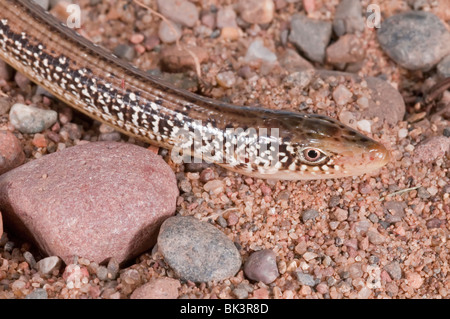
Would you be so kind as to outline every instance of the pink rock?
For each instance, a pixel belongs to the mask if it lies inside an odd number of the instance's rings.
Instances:
[[[16,138],[14,134],[8,131],[0,131],[0,175],[20,165],[24,162],[25,158],[20,141]]]
[[[114,258],[121,263],[152,247],[155,243],[158,230],[162,222],[174,213],[178,191],[174,173],[161,157],[141,147],[131,144],[111,142],[97,142],[73,147],[42,157],[5,174],[0,177],[0,205],[5,223],[10,225],[15,232],[35,241],[46,254],[59,256],[69,265],[75,256],[83,257],[98,263]]]
[[[158,278],[151,281],[143,285],[135,290],[130,297],[132,299],[174,299],[178,298],[178,290],[181,286],[180,281],[170,278]]]
[[[421,143],[416,147],[414,152],[413,159],[415,163],[422,162],[432,162],[440,158],[444,157],[446,153],[450,151],[450,138],[443,136],[436,136],[428,139]]]

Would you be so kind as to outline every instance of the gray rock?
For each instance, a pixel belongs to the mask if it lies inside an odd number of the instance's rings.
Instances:
[[[332,29],[331,22],[312,19],[307,17],[303,14],[295,14],[291,20],[291,32],[289,36],[289,41],[295,45],[297,49],[301,51],[307,58],[313,61],[323,63],[325,56],[325,51],[331,37]]]
[[[417,192],[418,197],[423,199],[427,199],[431,197],[431,194],[425,189],[427,188],[421,187],[417,190],[418,194]]]
[[[158,237],[158,247],[165,260],[175,271],[181,278],[195,282],[207,282],[213,280],[222,280],[235,275],[241,266],[241,256],[232,241],[224,234],[210,224],[202,222],[190,216],[186,217],[177,216],[167,219],[161,227],[160,233]]]
[[[362,8],[360,0],[342,0],[337,7],[336,10],[333,22],[333,29],[337,36],[341,36],[347,33],[354,33],[358,31],[361,32],[364,30],[364,20],[362,14]]]
[[[178,190],[174,173],[162,158],[144,148],[132,144],[109,142],[97,142],[71,147],[30,162],[0,176],[0,207],[4,220],[9,223],[16,233],[35,241],[42,250],[49,255],[59,256],[68,264],[72,262],[73,256],[83,257],[98,264],[115,257],[121,263],[149,249],[155,244],[158,230],[162,222],[175,212]]]
[[[448,55],[442,59],[438,64],[437,67],[438,75],[444,78],[450,77],[450,55]]]
[[[402,275],[402,271],[400,266],[398,262],[394,261],[385,266],[384,269],[391,277],[392,279],[396,280],[401,279]]]
[[[192,3],[188,1],[184,0],[158,0],[157,2],[160,13],[170,20],[188,27],[193,27],[199,19],[199,12],[197,7]]]
[[[429,12],[418,12],[412,11],[395,15],[390,17],[383,22],[377,33],[378,39],[383,50],[397,63],[407,69],[412,70],[428,70],[438,63],[442,58],[450,53],[450,33],[446,28],[443,22],[435,15]]]
[[[37,263],[34,257],[30,252],[27,251],[23,253],[25,260],[29,265],[31,268],[35,268]]]
[[[118,57],[128,61],[132,61],[135,58],[136,54],[135,48],[131,46],[126,44],[119,44],[114,48],[113,53]]]
[[[302,220],[304,223],[310,220],[314,219],[318,217],[319,213],[317,210],[312,209],[308,209],[302,213]]]
[[[57,113],[52,110],[46,110],[42,109],[32,106],[17,103],[12,106],[10,110],[9,117],[11,124],[22,133],[30,134],[39,133],[52,126],[57,120]]]
[[[96,276],[97,274],[98,279],[103,281],[108,280],[108,269],[104,266],[99,266],[96,271]]]
[[[233,294],[239,299],[244,299],[248,298],[248,294],[247,290],[246,290],[243,288],[236,288],[233,290]]]
[[[404,202],[393,201],[389,201],[384,203],[384,208],[385,208],[387,212],[385,216],[385,221],[389,223],[395,223],[401,221],[405,216],[405,211],[403,211],[407,208],[407,204]]]
[[[272,250],[268,249],[253,252],[249,257],[244,266],[244,272],[247,277],[252,280],[256,281],[260,281],[266,284],[272,283],[279,275],[276,260],[276,254]]]
[[[315,286],[316,283],[314,278],[312,275],[304,273],[300,271],[297,271],[296,273],[297,279],[301,285],[311,286]]]
[[[42,288],[36,288],[36,289],[26,296],[25,299],[47,299],[48,297],[48,295],[46,289]]]

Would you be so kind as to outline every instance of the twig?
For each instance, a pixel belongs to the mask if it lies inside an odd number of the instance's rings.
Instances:
[[[387,195],[386,194],[386,198],[389,197],[402,194],[417,189],[421,187],[421,185],[420,185],[418,186],[417,186],[400,190]],[[383,197],[379,199],[381,200],[379,201],[383,201],[385,198],[385,197]]]

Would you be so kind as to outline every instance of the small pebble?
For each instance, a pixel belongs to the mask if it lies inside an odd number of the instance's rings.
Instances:
[[[308,220],[312,220],[316,219],[319,215],[319,212],[316,210],[312,209],[308,209],[302,213],[302,220],[304,223],[308,221]]]
[[[340,208],[336,208],[336,209],[333,215],[336,220],[339,221],[343,221],[347,220],[348,216],[349,215],[348,210],[345,210]]]
[[[297,49],[304,53],[307,58],[313,61],[323,63],[325,56],[325,50],[331,38],[332,30],[331,22],[314,19],[307,17],[303,14],[295,14],[291,19],[291,32],[289,36],[289,41],[295,45]]]
[[[130,42],[133,44],[139,44],[143,42],[145,38],[143,34],[137,33],[133,33],[135,34],[132,34],[130,38]]]
[[[358,129],[367,133],[371,133],[372,132],[371,125],[371,121],[367,120],[359,120],[361,121],[357,121],[356,125]]]
[[[392,279],[397,280],[401,279],[402,275],[402,271],[399,263],[395,261],[394,261],[384,266],[384,270],[390,275]]]
[[[409,286],[414,289],[419,289],[422,285],[424,280],[423,279],[418,273],[414,272],[407,272],[406,275],[406,279],[408,283],[408,287]]]
[[[36,265],[36,269],[42,274],[50,274],[54,270],[59,268],[61,264],[61,259],[57,256],[50,256],[52,257],[47,257],[42,259],[38,261]]]
[[[437,218],[434,218],[427,220],[426,225],[428,229],[432,229],[439,228],[446,223],[446,220],[442,220]]]
[[[251,62],[260,60],[267,63],[273,63],[278,60],[277,59],[276,55],[270,50],[264,46],[264,42],[260,39],[256,39],[250,44],[248,48],[244,59],[248,62]]]
[[[266,249],[251,253],[244,266],[244,272],[247,278],[256,281],[260,281],[266,284],[272,283],[279,275],[278,269],[276,261],[276,255],[271,249]]]
[[[12,125],[21,132],[29,134],[39,133],[51,127],[57,120],[57,113],[52,110],[46,110],[42,109],[32,106],[16,103],[11,108],[9,114],[9,118]]]
[[[36,261],[34,257],[30,252],[27,251],[23,253],[23,255],[25,259],[25,261],[29,264],[31,268],[35,268],[36,266]]]
[[[205,191],[212,193],[217,195],[218,194],[222,193],[224,190],[224,186],[223,181],[219,180],[212,180],[208,182],[207,182],[203,187]]]
[[[336,42],[328,46],[326,50],[326,57],[327,63],[338,65],[342,63],[354,63],[363,61],[365,54],[365,50],[363,49],[361,41],[358,36],[351,34],[346,34],[338,39]]]
[[[233,291],[233,293],[236,297],[238,299],[244,299],[248,298],[248,291],[246,289],[242,288],[235,288]]]
[[[341,84],[334,89],[332,94],[333,98],[337,105],[345,105],[350,102],[353,95],[353,94],[349,89],[348,91],[347,87]]]
[[[131,295],[129,299],[177,299],[179,294],[179,288],[182,286],[178,280],[170,278],[166,278],[162,278],[152,279],[152,280],[136,289]]]
[[[275,6],[273,0],[240,0],[239,5],[238,4],[241,18],[245,21],[252,24],[266,24],[271,22],[273,18]]]
[[[128,61],[131,61],[135,58],[136,54],[134,47],[126,44],[119,44],[114,48],[113,53],[118,57]]]
[[[96,274],[99,279],[103,281],[109,280],[108,279],[108,271],[106,267],[104,266],[99,266],[96,271]]]
[[[364,31],[365,24],[364,23],[364,19],[362,15],[362,8],[360,0],[342,0],[336,8],[333,23],[333,29],[337,36],[341,36],[347,33],[351,33],[360,32]]]
[[[375,230],[369,230],[367,233],[368,238],[371,243],[375,245],[379,245],[383,244],[385,240],[384,236],[380,234]]]
[[[401,129],[399,129],[398,134],[399,139],[402,139],[408,136],[408,130],[405,128]]]
[[[222,72],[217,75],[216,78],[218,84],[224,88],[232,88],[236,83],[236,77],[234,72],[230,71],[225,71],[227,72]]]
[[[310,287],[315,286],[316,283],[314,277],[311,275],[300,271],[296,271],[297,280],[298,280],[301,285],[312,286]]]
[[[21,143],[14,134],[8,131],[0,131],[0,175],[8,171],[21,165],[25,160],[25,155],[23,151]]]
[[[107,266],[108,274],[108,278],[113,280],[116,279],[119,271],[119,263],[117,259],[115,258],[111,258]]]
[[[199,19],[199,11],[196,5],[189,1],[185,0],[157,0],[158,8],[160,13],[170,20],[188,27],[193,27]]]
[[[217,13],[217,27],[221,29],[227,27],[234,28],[238,28],[238,26],[236,22],[236,18],[237,16],[232,6],[226,6],[220,8]]]
[[[177,24],[170,21],[168,22],[164,20],[162,20],[159,26],[158,33],[159,38],[162,42],[170,44],[175,42],[181,38],[182,32],[181,28]]]
[[[48,295],[46,289],[42,288],[37,288],[34,290],[25,297],[25,299],[48,299]]]

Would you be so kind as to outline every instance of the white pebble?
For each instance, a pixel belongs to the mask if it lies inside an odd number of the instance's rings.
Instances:
[[[276,55],[274,53],[264,46],[263,42],[261,39],[257,39],[251,43],[249,47],[245,56],[245,61],[250,62],[260,60],[270,63],[274,63],[277,59]]]
[[[357,128],[361,130],[368,133],[371,133],[371,122],[368,120],[361,120],[357,122]]]
[[[401,129],[398,132],[398,136],[401,140],[402,139],[408,136],[408,130],[405,128]]]
[[[167,22],[163,20],[161,22],[159,26],[158,35],[162,42],[167,43],[173,43],[180,39],[182,32],[181,28],[175,23],[171,22],[172,21]]]

